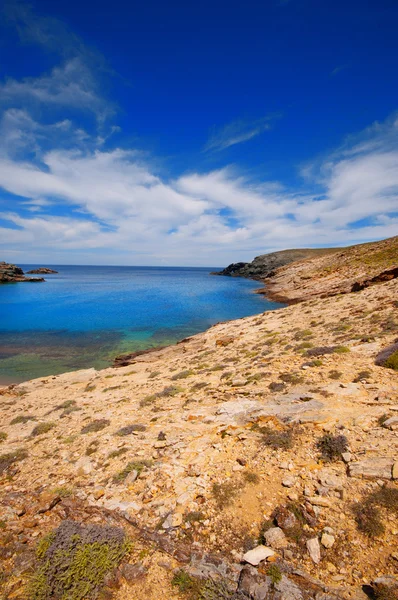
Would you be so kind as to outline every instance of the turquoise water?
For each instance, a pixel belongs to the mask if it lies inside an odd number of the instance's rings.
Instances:
[[[45,276],[46,283],[26,283],[0,285],[0,383],[10,383],[91,366],[99,368],[108,366],[117,354],[171,343],[204,330],[216,322],[239,318],[272,309],[280,305],[268,301],[262,296],[253,293],[260,283],[240,278],[216,277],[210,275],[211,268],[114,267],[53,266],[60,273]],[[36,265],[21,265],[26,272]]]

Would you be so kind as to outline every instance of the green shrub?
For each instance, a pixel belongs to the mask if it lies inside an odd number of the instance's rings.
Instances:
[[[385,367],[398,371],[398,350],[397,350],[389,356],[386,360],[384,364]]]
[[[28,453],[26,449],[20,448],[10,452],[0,455],[0,474],[4,473],[7,469],[15,463],[23,460],[28,457]]]
[[[5,432],[1,431],[0,434],[0,443],[1,443],[7,440],[8,436],[9,435]]]
[[[259,428],[259,430],[262,435],[262,442],[263,444],[276,450],[279,449],[286,450],[291,449],[294,445],[296,434],[296,430],[292,427],[288,429],[280,430],[273,429],[268,426]]]
[[[334,353],[341,354],[350,352],[350,349],[348,347],[344,346],[338,346],[334,348]]]
[[[116,433],[116,435],[121,437],[129,435],[134,432],[142,432],[146,431],[146,426],[141,424],[130,424],[132,425],[127,425],[119,429]]]
[[[106,427],[110,425],[110,421],[107,419],[97,419],[88,424],[81,429],[81,433],[84,434],[96,432],[98,432],[102,430]]]
[[[49,600],[53,599],[76,600],[94,600],[98,598],[104,585],[105,577],[114,570],[131,550],[131,544],[122,529],[108,526],[103,527],[95,524],[83,525],[73,521],[67,520],[62,522],[58,528],[39,542],[37,549],[37,555],[38,563],[30,583],[28,593],[29,600]]]
[[[328,375],[330,379],[337,380],[341,377],[343,373],[337,370],[334,369],[330,371]]]
[[[322,459],[326,461],[331,462],[340,459],[342,454],[348,450],[348,441],[346,437],[342,435],[335,436],[331,434],[327,433],[318,440],[316,444],[317,449],[320,451]]]
[[[219,508],[223,508],[229,505],[238,493],[242,486],[238,482],[230,481],[220,483],[213,483],[212,489],[212,493],[218,507]]]
[[[282,578],[282,573],[279,567],[275,564],[271,564],[268,568],[267,570],[267,574],[271,579],[271,580],[274,585],[280,582]]]
[[[146,468],[150,467],[152,465],[152,461],[148,460],[138,460],[129,462],[123,470],[118,473],[114,475],[113,480],[116,483],[120,483],[124,481],[131,472],[137,471],[138,475]]]
[[[171,380],[175,380],[184,379],[189,377],[195,373],[192,370],[188,369],[189,370],[184,370],[176,374],[171,377]]]
[[[27,415],[20,415],[16,417],[10,422],[10,425],[19,424],[24,424],[30,421],[35,420],[36,420],[36,417],[35,416]]]
[[[31,436],[34,437],[47,433],[57,425],[53,422],[45,422],[38,424],[32,431]]]

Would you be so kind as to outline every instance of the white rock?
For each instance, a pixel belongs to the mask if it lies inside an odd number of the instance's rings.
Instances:
[[[260,545],[255,548],[247,552],[243,556],[243,560],[251,565],[256,566],[261,562],[275,555],[275,551],[270,548],[263,545]]]
[[[275,549],[284,548],[288,545],[288,541],[282,529],[278,527],[273,527],[268,530],[264,533],[265,540],[270,547]]]
[[[282,485],[289,488],[294,486],[296,482],[296,478],[289,476],[287,477],[285,477],[282,481]]]
[[[334,536],[327,533],[323,533],[321,539],[321,544],[326,548],[330,548],[334,545],[335,541],[335,537]]]
[[[315,564],[319,563],[321,559],[320,547],[319,543],[318,538],[314,538],[307,540],[307,544],[306,542],[308,552],[312,560]]]

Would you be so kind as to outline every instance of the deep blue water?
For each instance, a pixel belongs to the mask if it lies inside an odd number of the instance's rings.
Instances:
[[[53,266],[60,274],[45,276],[46,282],[9,284],[0,286],[0,381],[9,383],[90,366],[98,368],[108,366],[116,354],[175,342],[182,338],[204,330],[214,323],[259,313],[280,306],[253,292],[260,285],[256,282],[239,278],[216,277],[209,274],[214,268],[114,267],[82,266]],[[36,265],[21,265],[26,272]]]

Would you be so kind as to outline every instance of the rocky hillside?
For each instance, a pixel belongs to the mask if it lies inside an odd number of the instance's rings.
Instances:
[[[15,265],[4,262],[0,262],[0,284],[3,283],[26,282],[27,281],[44,281],[44,279],[40,278],[26,277],[23,270],[19,267]]]
[[[344,248],[327,255],[299,261],[278,269],[267,282],[266,288],[261,291],[273,299],[285,302],[298,302],[313,297],[324,297],[359,290],[371,285],[398,277],[398,236],[377,242],[368,243]]]
[[[107,598],[118,600],[244,600],[335,600],[398,599],[398,391],[397,314],[398,280],[394,279],[355,293],[325,299],[313,298],[298,305],[218,325],[177,345],[134,358],[132,365],[97,372],[93,369],[35,380],[0,390],[2,425],[0,429],[0,545],[2,597],[27,600]]]
[[[331,248],[321,249],[295,249],[279,251],[258,256],[252,262],[248,263],[243,262],[233,263],[221,271],[212,273],[212,274],[217,275],[237,277],[243,277],[257,280],[261,280],[271,276],[278,268],[296,261],[314,257],[327,255],[336,251],[337,249]]]

